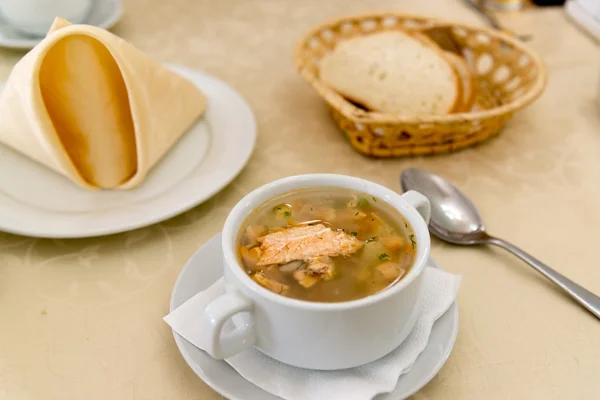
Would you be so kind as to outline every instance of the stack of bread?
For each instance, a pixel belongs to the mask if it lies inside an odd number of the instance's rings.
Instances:
[[[433,40],[421,33],[393,30],[352,38],[339,43],[332,52],[323,57],[320,64],[320,79],[344,97],[367,110],[390,114],[416,116],[440,115],[471,111],[476,99],[476,82],[472,71],[463,58],[454,53],[442,50]]]

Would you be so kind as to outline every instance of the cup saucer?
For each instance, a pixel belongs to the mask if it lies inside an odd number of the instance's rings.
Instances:
[[[87,18],[83,23],[96,26],[105,29],[109,29],[117,23],[123,14],[123,7],[122,0],[105,0],[101,1],[93,1],[91,9]],[[34,37],[25,35],[17,31],[6,22],[0,18],[0,47],[19,49],[31,49],[44,38],[41,37]]]
[[[455,302],[446,313],[435,322],[427,346],[408,373],[401,376],[393,392],[376,396],[374,400],[398,400],[407,398],[422,388],[437,374],[448,358],[454,345],[458,330],[458,308]],[[175,341],[186,362],[198,376],[216,391],[231,400],[282,400],[264,391],[246,380],[224,361],[215,360],[206,353],[193,345],[174,332]],[[223,276],[221,241],[221,237],[219,233],[198,250],[190,259],[181,271],[172,292],[170,306],[170,312],[199,292],[207,288]],[[428,265],[437,268],[441,268],[432,257]]]

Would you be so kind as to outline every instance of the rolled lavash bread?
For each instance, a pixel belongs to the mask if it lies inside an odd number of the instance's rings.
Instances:
[[[441,51],[425,45],[407,33],[399,31],[388,31],[349,39],[337,45],[333,51],[322,58],[320,66],[320,77],[322,81],[347,98],[371,110],[388,113],[416,116],[447,114],[454,111],[456,107],[462,103],[461,82],[450,61],[447,60]]]
[[[95,187],[104,188],[117,187],[135,174],[137,170],[137,155],[135,131],[126,85],[117,63],[107,48],[94,38],[81,35],[72,35],[58,41],[42,60],[39,72],[40,91],[47,111],[58,136],[70,159],[83,179]],[[89,95],[81,96],[81,92]]]
[[[0,95],[0,143],[57,172],[86,189],[131,189],[141,184],[149,172],[206,110],[207,98],[195,84],[159,63],[126,41],[103,29],[87,25],[71,25],[66,21],[57,18],[47,36],[15,65]]]

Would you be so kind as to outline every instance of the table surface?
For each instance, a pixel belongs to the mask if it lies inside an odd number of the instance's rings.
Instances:
[[[220,229],[230,209],[245,194],[264,183],[293,174],[320,172],[352,174],[399,190],[398,175],[405,166],[425,168],[451,179],[478,204],[491,232],[512,241],[591,290],[600,293],[600,271],[596,255],[600,217],[600,112],[595,103],[600,72],[597,44],[569,22],[561,9],[535,9],[502,18],[512,28],[535,36],[530,44],[549,67],[549,84],[542,98],[515,117],[500,136],[474,148],[450,155],[398,160],[372,160],[355,153],[338,133],[318,96],[297,76],[292,63],[293,44],[307,30],[327,17],[378,10],[402,10],[482,25],[482,20],[459,0],[382,0],[374,3],[358,0],[249,1],[126,0],[125,15],[113,31],[158,59],[201,69],[228,82],[246,97],[258,120],[258,140],[255,154],[239,177],[213,199],[176,218],[137,231],[101,238],[74,240],[45,240],[0,234],[0,399],[221,399],[194,374],[179,354],[168,326],[163,322],[174,281],[188,258]],[[432,252],[445,269],[465,277],[459,294],[460,328],[453,354],[436,378],[412,398],[417,399],[593,399],[600,393],[600,322],[585,312],[515,257],[494,248],[457,248],[434,240]],[[0,78],[5,78],[23,52],[0,50]]]

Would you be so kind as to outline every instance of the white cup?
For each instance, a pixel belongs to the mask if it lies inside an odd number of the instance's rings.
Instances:
[[[402,343],[411,331],[417,318],[418,302],[422,273],[430,253],[430,239],[427,226],[430,214],[430,203],[422,194],[412,191],[400,195],[380,185],[358,178],[340,175],[316,174],[288,177],[260,187],[243,198],[232,210],[225,223],[222,236],[226,293],[211,302],[203,313],[204,348],[213,357],[219,359],[227,358],[253,346],[267,355],[281,362],[298,367],[320,370],[331,370],[349,368],[372,362],[389,353]],[[351,189],[372,195],[394,207],[412,225],[418,245],[414,265],[405,277],[393,286],[379,293],[357,300],[335,303],[325,303],[302,301],[275,294],[254,282],[241,267],[236,254],[237,239],[242,223],[251,212],[266,201],[287,192],[309,187],[335,187]],[[236,327],[232,332],[222,332],[223,324],[231,318]]]
[[[26,35],[43,36],[47,33],[53,22],[56,17],[62,18],[72,23],[76,24],[84,22],[90,11],[93,0],[0,0],[0,12],[5,21],[18,31]]]

